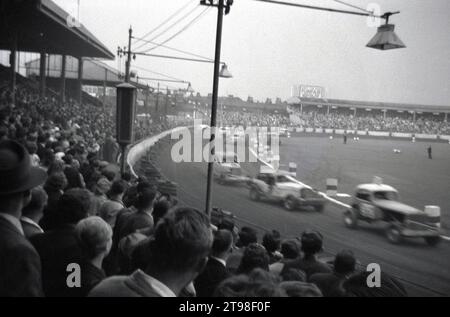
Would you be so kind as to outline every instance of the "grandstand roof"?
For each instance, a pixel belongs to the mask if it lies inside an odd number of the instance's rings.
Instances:
[[[115,55],[107,49],[94,35],[81,24],[75,26],[70,23],[70,15],[56,4],[50,0],[2,0],[0,7],[0,49],[10,50],[11,46],[11,35],[17,32],[18,37],[17,46],[18,51],[37,52],[44,50],[49,54],[55,54],[113,59]]]
[[[116,69],[98,60],[88,58],[83,59],[83,84],[85,85],[102,86],[105,81],[107,86],[115,86],[124,82],[124,76]],[[47,73],[47,78],[60,78],[62,64],[62,60],[61,56],[52,56],[49,65]],[[66,65],[66,80],[78,80],[78,60],[71,56],[67,56]],[[39,75],[40,58],[38,58],[25,63],[26,72],[27,76],[35,75]],[[135,81],[131,81],[132,84],[141,89],[145,89],[147,85],[139,83]]]
[[[398,103],[376,102],[358,101],[335,99],[331,99],[303,98],[293,97],[288,100],[288,103],[293,104],[314,105],[334,106],[348,108],[350,107],[355,108],[388,110],[414,111],[419,112],[450,112],[450,106],[433,105],[405,104]]]

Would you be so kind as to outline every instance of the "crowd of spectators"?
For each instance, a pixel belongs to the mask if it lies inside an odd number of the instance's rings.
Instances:
[[[421,115],[417,114],[415,119],[412,114],[406,113],[390,113],[386,116],[382,113],[372,112],[366,111],[360,112],[355,116],[353,111],[344,111],[334,110],[329,113],[317,110],[310,110],[300,111],[300,109],[290,107],[289,111],[285,113],[278,113],[258,111],[250,112],[224,111],[220,113],[218,120],[221,125],[226,126],[248,126],[271,127],[290,127],[311,128],[334,129],[369,131],[374,131],[446,135],[450,135],[450,124],[443,119],[442,116],[429,115]]]
[[[282,239],[281,234],[275,230],[264,234],[262,238],[250,227],[240,228],[230,220],[212,224],[205,213],[190,207],[178,206],[176,199],[158,192],[157,187],[144,177],[135,178],[127,173],[120,173],[115,165],[103,160],[106,145],[113,132],[113,120],[100,109],[71,102],[62,105],[54,98],[40,98],[31,88],[23,86],[17,89],[17,98],[14,105],[7,87],[0,90],[0,296],[135,296],[166,297],[181,296],[266,297],[287,296],[291,297],[322,296],[405,296],[405,290],[396,280],[383,273],[383,287],[371,290],[366,283],[366,272],[357,270],[355,255],[346,249],[336,256],[333,263],[322,262],[317,256],[322,250],[323,238],[320,233],[313,231],[304,232],[299,239]],[[264,122],[274,124],[283,119],[273,114]],[[249,114],[246,119],[254,123],[258,115]],[[168,128],[173,123],[163,123],[158,129]],[[157,133],[158,130],[140,130],[140,133]]]
[[[361,112],[354,116],[353,111],[347,112],[341,112],[334,110],[329,113],[311,110],[303,111],[297,109],[289,112],[293,118],[291,121],[294,126],[308,128],[338,129],[351,130],[392,132],[449,135],[450,133],[450,124],[441,117],[420,115],[418,113],[416,117],[408,113],[392,113],[385,115],[382,113],[375,113],[367,111]]]
[[[222,125],[231,126],[245,126],[274,127],[282,127],[290,125],[289,116],[278,113],[272,113],[260,111],[249,112],[245,111],[240,112],[234,111],[221,111],[218,116],[218,120]]]

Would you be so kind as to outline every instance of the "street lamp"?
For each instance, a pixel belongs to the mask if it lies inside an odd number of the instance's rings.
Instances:
[[[229,71],[226,64],[223,64],[221,70],[219,74],[219,77],[226,78],[231,78],[233,77],[231,73]]]
[[[388,12],[381,17],[385,19],[386,23],[378,28],[377,32],[373,38],[369,42],[366,47],[382,50],[387,50],[401,48],[405,48],[405,45],[397,35],[394,31],[395,25],[389,23],[389,16],[400,13],[398,12]]]

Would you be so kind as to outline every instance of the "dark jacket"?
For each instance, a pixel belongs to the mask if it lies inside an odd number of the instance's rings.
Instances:
[[[80,266],[81,268],[81,288],[79,288],[79,297],[86,297],[91,290],[99,283],[106,278],[106,274],[103,270],[96,267],[89,262],[83,261]]]
[[[21,220],[21,222],[25,237],[28,238],[37,234],[39,234],[43,232],[36,226],[32,224]]]
[[[230,277],[230,274],[224,265],[215,259],[210,257],[206,266],[202,273],[195,279],[194,284],[196,291],[198,297],[212,297],[215,290],[220,283],[227,278]]]
[[[345,290],[343,287],[344,281],[345,283],[345,278],[334,273],[318,273],[313,275],[309,278],[309,282],[316,284],[321,291],[324,297],[341,297],[345,296]]]
[[[320,273],[332,273],[330,266],[313,258],[309,259],[301,258],[303,257],[297,257],[299,258],[286,262],[284,267],[282,273],[291,268],[300,270],[304,271],[306,275],[308,280],[313,274]]]
[[[35,249],[22,234],[18,231],[16,227],[5,219],[0,216],[0,297],[20,297],[43,296],[41,277],[41,265],[39,256]]]
[[[81,254],[81,250],[77,242],[74,225],[62,225],[60,228],[31,237],[30,240],[35,247],[41,257],[42,271],[42,278],[45,296],[54,297],[64,297],[77,296],[78,290],[67,287],[67,278],[70,272],[67,272],[67,266],[72,263],[80,264],[82,259]]]

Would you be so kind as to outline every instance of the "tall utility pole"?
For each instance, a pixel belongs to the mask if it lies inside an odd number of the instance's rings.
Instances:
[[[225,14],[229,13],[233,0],[227,0],[227,6],[224,5],[225,0],[219,0],[217,4],[207,4],[206,1],[201,1],[200,4],[205,5],[215,6],[218,8],[217,25],[216,34],[215,57],[214,64],[213,87],[210,130],[211,128],[210,141],[211,146],[210,151],[211,155],[208,162],[207,179],[207,186],[205,210],[208,216],[211,214],[212,204],[212,200],[213,168],[213,162],[212,158],[215,154],[215,148],[214,144],[215,140],[215,134],[217,111],[219,80],[220,68],[222,29],[224,10],[225,8]]]
[[[126,69],[125,78],[125,82],[130,82],[130,76],[131,58],[131,50],[132,32],[132,27],[130,26],[129,30],[128,49],[126,53],[127,54]]]

